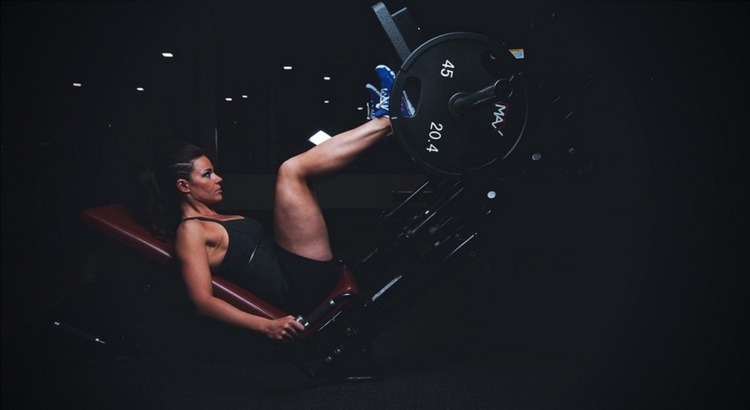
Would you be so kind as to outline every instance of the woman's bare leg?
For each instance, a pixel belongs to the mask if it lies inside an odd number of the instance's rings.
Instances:
[[[373,119],[355,128],[336,135],[332,138],[317,146],[284,162],[279,169],[275,189],[275,201],[273,215],[276,242],[283,248],[298,255],[317,260],[331,260],[332,254],[327,227],[319,204],[311,184],[315,180],[334,175],[348,165],[360,154],[391,132],[390,121],[387,117]]]

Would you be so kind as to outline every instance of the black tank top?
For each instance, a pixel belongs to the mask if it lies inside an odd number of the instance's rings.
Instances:
[[[250,291],[257,296],[277,307],[287,309],[290,298],[289,285],[280,267],[278,258],[276,245],[272,237],[266,233],[264,226],[259,221],[248,218],[228,220],[224,221],[205,217],[190,217],[182,221],[193,219],[218,223],[226,229],[229,239],[226,254],[218,270],[215,274],[231,281]]]

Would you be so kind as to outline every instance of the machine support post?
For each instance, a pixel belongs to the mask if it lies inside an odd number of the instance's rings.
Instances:
[[[423,43],[419,30],[405,7],[392,15],[381,1],[372,6],[375,13],[396,51],[401,61],[404,62],[416,47]]]

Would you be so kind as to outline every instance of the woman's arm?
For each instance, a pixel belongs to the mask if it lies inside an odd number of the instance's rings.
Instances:
[[[205,231],[201,223],[197,221],[186,221],[179,226],[176,238],[175,249],[182,277],[187,289],[188,295],[200,315],[221,321],[231,325],[242,327],[258,332],[275,341],[287,340],[295,337],[304,329],[303,325],[297,322],[292,315],[273,320],[265,318],[245,312],[223,300],[213,296],[211,274],[206,246],[206,236]]]

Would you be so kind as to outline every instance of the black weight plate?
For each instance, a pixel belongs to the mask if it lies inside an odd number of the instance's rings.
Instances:
[[[458,32],[441,35],[426,42],[415,50],[400,67],[392,90],[390,114],[394,133],[412,158],[429,171],[443,175],[456,176],[485,167],[497,160],[507,158],[520,140],[526,125],[528,105],[526,89],[522,79],[516,71],[517,66],[514,58],[509,51],[485,36],[473,33]],[[496,102],[487,102],[463,111],[458,116],[451,112],[449,100],[458,93],[470,94],[487,88],[500,79],[510,80],[513,90],[510,95]],[[402,94],[405,90],[416,111],[411,115],[401,113]]]

